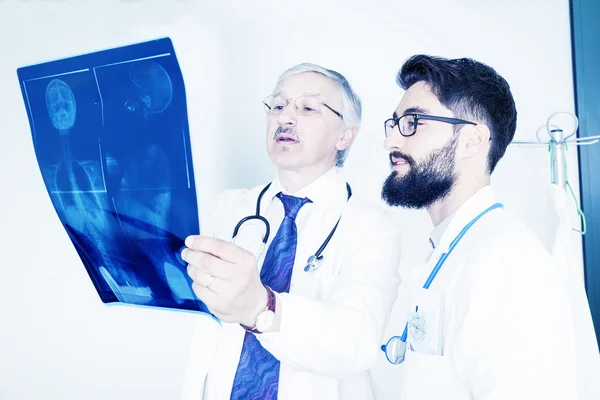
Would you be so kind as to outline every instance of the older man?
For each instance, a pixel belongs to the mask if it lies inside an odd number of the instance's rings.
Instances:
[[[223,323],[217,341],[206,341],[206,330],[199,329],[188,379],[204,384],[204,399],[372,399],[374,390],[369,370],[376,363],[378,349],[400,281],[398,274],[400,230],[381,207],[368,204],[353,193],[341,170],[348,150],[358,132],[361,118],[361,102],[344,76],[334,71],[312,64],[300,64],[286,71],[281,75],[272,94],[263,101],[267,116],[266,140],[269,157],[278,170],[271,183],[246,190],[230,190],[219,196],[212,218],[217,229],[188,238],[182,256],[189,264],[188,270],[196,294]],[[252,252],[263,238],[267,241],[267,252]],[[236,227],[242,219],[258,212],[263,220],[253,218]]]

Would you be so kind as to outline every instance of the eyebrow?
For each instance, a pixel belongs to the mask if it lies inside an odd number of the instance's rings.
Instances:
[[[412,108],[405,109],[403,114],[429,114],[429,112],[428,110],[417,106],[418,107],[410,107]]]
[[[405,111],[401,114],[403,115],[410,114],[429,114],[429,110],[416,106],[418,107],[413,107],[403,110]],[[398,119],[399,117],[395,110],[393,113],[393,117],[394,119]]]

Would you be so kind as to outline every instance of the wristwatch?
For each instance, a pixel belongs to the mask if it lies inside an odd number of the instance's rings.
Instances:
[[[276,299],[275,294],[268,285],[264,285],[267,291],[268,298],[266,307],[258,314],[255,321],[254,326],[247,326],[243,324],[239,324],[246,330],[258,334],[260,334],[268,330],[272,325],[274,321],[275,317]]]

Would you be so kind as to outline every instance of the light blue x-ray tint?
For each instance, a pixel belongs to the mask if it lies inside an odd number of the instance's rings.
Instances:
[[[209,310],[194,294],[186,267],[179,254],[188,235],[198,233],[199,225],[189,135],[184,83],[171,41],[166,38],[20,68],[17,72],[30,123],[35,151],[42,176],[52,202],[94,285],[103,302],[183,310],[210,314]]]

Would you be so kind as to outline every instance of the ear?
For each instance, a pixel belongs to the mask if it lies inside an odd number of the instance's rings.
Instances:
[[[465,158],[470,158],[483,151],[487,156],[491,134],[488,126],[483,124],[479,124],[474,126],[470,126],[463,128],[463,138],[462,143],[464,143],[462,153]]]
[[[344,150],[348,148],[352,143],[355,138],[358,131],[357,128],[344,128],[341,135],[338,140],[336,144],[337,151],[338,150]]]

